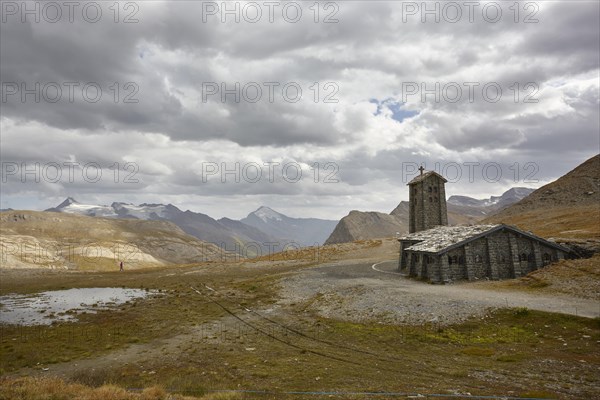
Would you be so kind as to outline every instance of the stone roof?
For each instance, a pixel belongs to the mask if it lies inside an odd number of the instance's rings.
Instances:
[[[426,179],[431,176],[435,176],[441,179],[444,183],[448,181],[442,176],[436,172],[434,171],[427,171],[422,174],[418,175],[410,181],[407,185],[409,185],[414,184]]]
[[[399,240],[419,241],[419,243],[414,244],[405,250],[408,250],[433,253],[437,253],[453,245],[478,236],[500,226],[501,225],[472,225],[470,226],[440,226],[427,230],[413,233],[403,237]]]
[[[522,235],[529,237],[566,252],[570,250],[555,243],[551,242],[527,232],[525,232],[513,226],[501,224],[491,224],[489,225],[449,226],[440,226],[427,230],[413,233],[400,238],[399,241],[419,241],[404,250],[406,250],[438,254],[443,253],[451,249],[459,246],[474,239],[484,236],[494,231],[501,229],[507,229]]]

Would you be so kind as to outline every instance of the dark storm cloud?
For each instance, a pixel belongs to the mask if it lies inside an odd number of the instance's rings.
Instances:
[[[207,63],[217,52],[230,50],[239,58],[238,47],[255,51],[254,58],[261,57],[251,46],[258,42],[261,48],[270,49],[270,45],[251,35],[234,33],[243,43],[232,43],[215,39],[226,35],[226,24],[215,24],[216,29],[210,29],[211,24],[198,24],[199,7],[185,3],[150,11],[145,17],[159,20],[129,25],[108,22],[90,25],[82,22],[72,25],[59,24],[48,26],[11,20],[2,26],[2,81],[9,83],[25,84],[28,90],[37,85],[57,84],[63,91],[62,101],[68,96],[65,82],[76,82],[74,101],[39,102],[29,95],[23,100],[19,94],[10,95],[4,105],[3,116],[33,120],[64,129],[95,129],[117,131],[132,128],[149,132],[162,132],[175,139],[202,140],[213,138],[226,138],[242,144],[251,144],[308,142],[323,143],[335,141],[335,130],[328,121],[320,118],[312,122],[315,116],[278,97],[275,104],[269,104],[266,99],[261,99],[262,104],[236,103],[230,99],[220,105],[228,111],[228,117],[219,119],[205,103],[199,103],[203,82],[224,83],[229,87],[248,83],[241,74],[226,80],[208,65],[189,66],[185,57],[191,55],[196,56]],[[259,82],[301,82],[305,98],[312,82],[301,80],[297,74],[289,73],[283,65],[279,71],[269,71]],[[175,61],[175,68],[161,60],[151,60],[152,56],[146,53],[146,43],[151,43],[158,50],[183,51],[184,59]],[[178,92],[197,96],[195,107],[185,107],[166,87],[165,78],[188,87]],[[102,99],[97,102],[89,101],[78,92],[84,83],[98,84],[102,91]],[[292,46],[295,33],[286,23],[282,28],[292,36],[288,38],[274,35],[288,51]],[[128,94],[137,103],[124,103]],[[114,83],[119,85],[120,93],[115,94]],[[258,26],[264,36],[264,26]],[[322,133],[314,129],[321,125]]]
[[[576,4],[567,2],[557,2],[544,17],[540,23],[540,28],[528,35],[527,40],[521,41],[520,48],[523,55],[532,54],[545,56],[555,54],[568,55],[583,55],[592,62],[591,65],[584,63],[581,67],[586,69],[594,66],[593,62],[598,60],[598,54],[593,47],[598,44],[598,14],[600,10],[600,4],[596,2],[580,2]],[[552,40],[547,39],[552,36]]]
[[[135,127],[143,131],[162,132],[176,139],[199,140],[222,137],[244,144],[265,144],[264,138],[280,145],[295,143],[336,143],[340,138],[334,127],[322,120],[318,122],[330,138],[325,139],[322,132],[310,132],[314,127],[303,122],[302,111],[280,100],[278,105],[252,106],[233,104],[224,105],[230,112],[224,121],[209,114],[199,115],[194,108],[185,107],[165,86],[164,77],[199,91],[202,82],[246,82],[238,65],[271,57],[282,57],[291,60],[259,75],[260,79],[280,82],[301,81],[308,85],[312,77],[342,81],[340,71],[362,69],[393,74],[400,83],[411,77],[444,77],[478,59],[477,52],[494,41],[501,49],[488,55],[496,61],[528,56],[538,47],[536,54],[561,57],[566,51],[575,64],[582,66],[577,54],[589,54],[597,41],[591,34],[594,30],[592,12],[580,12],[572,7],[556,6],[541,11],[539,24],[515,25],[508,16],[497,23],[487,23],[479,16],[474,24],[463,18],[458,24],[421,22],[418,14],[403,21],[401,17],[402,6],[387,1],[379,5],[341,4],[339,14],[340,24],[315,24],[307,17],[297,24],[283,23],[280,17],[276,23],[258,23],[222,24],[216,16],[201,24],[202,4],[181,3],[153,6],[142,5],[137,24],[115,24],[107,18],[98,23],[52,24],[21,23],[13,19],[2,25],[3,81],[18,82],[99,82],[106,94],[102,102],[91,104],[82,100],[66,104],[19,104],[13,97],[5,106],[5,116],[25,117],[65,129],[75,128],[120,130]],[[502,83],[538,81],[548,79],[553,72],[534,64],[529,68],[519,68],[515,71],[499,69],[486,77]],[[416,58],[373,57],[382,46],[394,45],[391,41],[406,45],[424,43],[432,49]],[[135,96],[139,104],[114,104],[109,97],[108,86],[115,83],[133,82],[139,89]],[[183,53],[171,64],[150,60],[143,56],[147,44],[163,51]],[[211,63],[217,54],[225,58],[234,69],[233,79],[224,77],[219,69],[222,65]],[[515,45],[502,47],[503,29],[512,25],[509,34],[520,36]],[[577,26],[570,35],[560,35],[560,40],[553,40],[556,23],[560,27]],[[450,53],[436,42],[450,40],[460,47]],[[326,49],[320,59],[297,52]],[[551,42],[555,47],[549,52],[544,52],[544,46]],[[206,61],[204,65],[188,65],[191,60]],[[453,108],[454,104],[444,102],[439,106]],[[578,43],[576,47],[560,46],[571,42]],[[259,121],[261,128],[256,130],[254,120]],[[297,114],[299,118],[282,117]],[[179,55],[168,52],[167,57]],[[474,33],[479,40],[471,40]]]

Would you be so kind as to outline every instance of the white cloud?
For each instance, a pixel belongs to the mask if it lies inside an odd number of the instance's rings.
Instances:
[[[389,211],[406,196],[401,163],[497,162],[506,169],[515,163],[536,162],[538,184],[505,179],[489,184],[480,176],[473,182],[462,180],[449,187],[449,194],[492,195],[513,186],[535,186],[560,176],[599,150],[599,22],[598,3],[538,3],[537,23],[525,24],[514,20],[508,7],[498,23],[488,23],[478,13],[474,21],[420,23],[420,16],[403,16],[402,2],[338,2],[337,24],[314,23],[312,11],[304,8],[304,18],[294,25],[276,17],[276,23],[221,23],[217,16],[202,24],[202,4],[190,2],[139,2],[138,24],[113,23],[111,14],[96,24],[62,21],[58,23],[21,23],[18,17],[0,25],[0,64],[3,83],[45,84],[49,82],[98,82],[105,96],[95,104],[76,97],[74,102],[22,101],[18,93],[3,100],[0,121],[3,163],[97,162],[111,175],[110,165],[135,162],[137,185],[111,181],[40,183],[15,181],[14,176],[2,183],[2,207],[37,204],[42,209],[70,194],[100,201],[169,202],[216,216],[240,217],[264,203],[292,215],[341,217],[353,208]],[[306,178],[298,182],[202,182],[202,166],[207,163],[244,164],[273,162],[299,162],[309,178],[312,164],[336,163],[339,183],[325,184]],[[231,87],[256,82],[264,89],[260,102],[222,100],[218,94],[203,101],[203,82]],[[422,102],[421,93],[407,97],[403,106],[403,89],[410,82],[429,88],[451,84],[438,102],[431,93]],[[303,98],[295,104],[282,99],[280,88],[288,82],[301,86]],[[391,108],[379,108],[370,100],[391,101],[416,114],[397,121]],[[499,102],[486,101],[480,89],[487,83],[496,83],[503,89]],[[535,83],[537,103],[524,103],[524,84]],[[447,101],[454,83],[463,88],[462,98],[455,102]],[[273,102],[268,99],[264,82],[279,82]],[[125,83],[135,82],[137,103],[123,103],[124,96],[134,93]],[[477,82],[474,101],[470,102],[465,82]],[[514,82],[520,84],[519,101],[514,102]],[[119,102],[115,103],[113,83],[119,82]],[[328,93],[338,102],[323,102]],[[314,102],[316,81],[320,90]]]

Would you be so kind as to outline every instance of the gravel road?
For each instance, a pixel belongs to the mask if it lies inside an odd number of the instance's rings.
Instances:
[[[555,295],[528,293],[520,291],[480,289],[474,282],[464,282],[445,285],[434,285],[411,279],[395,272],[397,260],[387,262],[371,263],[340,262],[327,264],[301,271],[280,281],[281,306],[304,305],[307,310],[315,311],[325,317],[339,318],[352,321],[377,320],[386,323],[420,324],[426,322],[448,324],[462,321],[473,316],[483,317],[492,309],[507,307],[526,307],[530,309],[583,316],[592,318],[600,316],[600,302],[594,300],[577,298],[559,294]]]

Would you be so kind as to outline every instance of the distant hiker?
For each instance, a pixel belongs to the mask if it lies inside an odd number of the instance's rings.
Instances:
[[[120,271],[124,271],[123,264],[122,260],[120,263]]]

